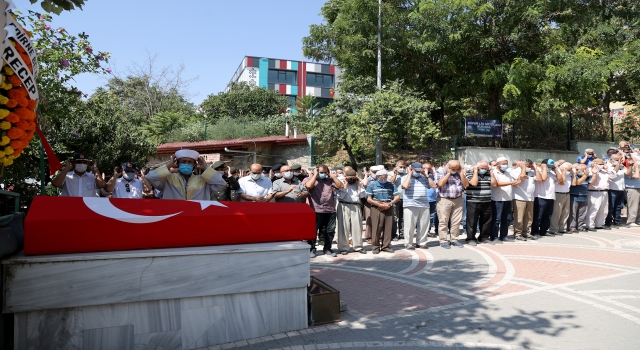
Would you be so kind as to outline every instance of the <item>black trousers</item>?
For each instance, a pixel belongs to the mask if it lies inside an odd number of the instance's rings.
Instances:
[[[316,213],[316,231],[324,235],[324,244],[323,251],[331,249],[332,243],[335,235],[336,221],[336,212],[330,213]],[[311,245],[311,251],[315,251],[315,247],[316,239],[307,242]]]
[[[533,220],[531,230],[531,234],[536,235],[546,235],[548,230],[550,226],[551,217],[553,212],[554,206],[554,199],[547,199],[536,197],[534,203]]]
[[[395,204],[393,208],[394,208],[393,214],[394,218],[392,225],[392,237],[396,237],[398,235],[403,235],[403,201],[401,200]]]
[[[490,239],[492,224],[492,209],[491,202],[473,202],[467,201],[466,207],[467,209],[466,225],[467,235],[466,241],[486,239]],[[477,232],[478,222],[480,225],[480,232],[479,236],[476,236]]]

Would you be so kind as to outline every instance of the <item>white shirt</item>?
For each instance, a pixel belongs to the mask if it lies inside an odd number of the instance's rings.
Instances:
[[[525,172],[528,177],[526,180],[521,180],[520,184],[516,186],[512,186],[513,198],[517,200],[530,202],[534,201],[535,181],[535,172]],[[523,170],[520,168],[515,168],[510,170],[510,175],[515,179],[519,179]]]
[[[143,185],[142,180],[138,179],[134,179],[128,183],[124,178],[117,178],[112,195],[113,198],[133,198],[138,199],[143,198]],[[129,186],[129,191],[127,191],[127,183]]]
[[[249,196],[256,197],[260,197],[264,198],[268,196],[272,191],[272,181],[267,177],[262,176],[259,180],[255,181],[249,176],[245,176],[238,180],[240,188],[236,193],[241,194],[243,193]],[[241,202],[250,202],[245,200],[241,198]]]
[[[512,185],[508,185],[504,186],[491,186],[491,201],[512,201]],[[514,180],[514,179],[507,169],[504,173],[497,170],[493,170],[493,174],[495,178],[498,182],[510,182]]]
[[[565,181],[564,185],[559,185],[561,184],[556,183],[556,188],[555,192],[558,193],[567,193],[569,192],[572,180],[572,175],[571,173],[565,176]]]
[[[613,171],[611,168],[605,169],[601,169],[597,174],[597,179],[595,184],[588,184],[588,190],[606,190],[610,189],[610,185],[609,180],[615,179],[617,175]]]
[[[534,196],[538,198],[551,199],[556,200],[555,192],[556,186],[555,187],[557,178],[554,172],[553,172],[547,168],[548,172],[546,181],[535,181],[535,187]]]
[[[66,174],[61,190],[60,196],[79,197],[97,197],[97,189],[95,184],[96,180],[94,175],[87,172],[85,172],[81,175],[77,175],[74,170],[72,170]]]
[[[345,188],[337,189],[338,200],[340,201],[354,203],[360,203],[360,198],[365,198],[367,195],[365,190],[363,186],[354,184],[349,184],[345,183]]]
[[[610,188],[612,190],[622,191],[625,190],[625,183],[624,174],[626,173],[626,169],[625,167],[621,165],[616,175],[615,179],[611,179],[609,182]]]

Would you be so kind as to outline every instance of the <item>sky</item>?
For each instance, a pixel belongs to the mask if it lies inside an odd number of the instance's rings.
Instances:
[[[116,74],[124,74],[134,63],[143,64],[148,60],[149,55],[156,56],[155,64],[160,67],[184,65],[183,79],[198,78],[188,86],[188,98],[198,105],[210,94],[222,92],[245,56],[253,56],[295,60],[304,60],[302,52],[302,38],[308,34],[310,24],[322,24],[321,7],[327,0],[186,0],[178,1],[156,0],[86,0],[82,10],[65,11],[58,15],[53,14],[52,28],[62,27],[74,35],[85,31],[95,51],[107,51],[112,53],[109,65]],[[96,88],[105,84],[109,76],[85,74],[76,78],[75,84],[82,92],[91,94]],[[44,12],[38,3],[32,5],[28,0],[14,0],[17,9],[27,14],[27,10]]]

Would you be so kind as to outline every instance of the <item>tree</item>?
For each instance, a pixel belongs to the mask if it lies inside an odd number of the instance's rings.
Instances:
[[[82,9],[84,4],[84,0],[41,0],[41,7],[47,12],[51,13],[51,12],[59,15],[63,10],[70,11],[76,8]],[[33,4],[40,0],[28,0]]]
[[[212,122],[219,118],[228,117],[237,120],[260,120],[279,113],[284,113],[289,105],[286,96],[282,95],[275,91],[269,90],[248,85],[247,83],[242,82],[240,83],[232,83],[229,87],[228,91],[220,93],[216,95],[210,95],[199,105],[209,121]]]

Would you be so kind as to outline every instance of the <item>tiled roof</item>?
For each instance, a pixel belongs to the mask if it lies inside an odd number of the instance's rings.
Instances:
[[[261,144],[303,144],[307,142],[305,134],[298,134],[297,138],[282,136],[275,136],[256,138],[238,139],[211,141],[187,142],[181,142],[161,144],[157,148],[158,154],[171,153],[181,149],[190,149],[199,151],[224,149],[226,147],[254,147],[254,141],[256,145]]]

